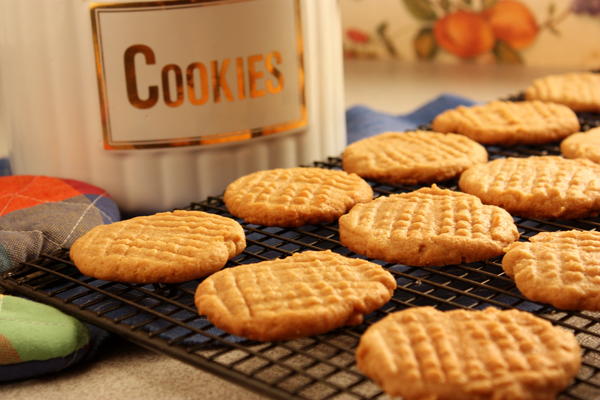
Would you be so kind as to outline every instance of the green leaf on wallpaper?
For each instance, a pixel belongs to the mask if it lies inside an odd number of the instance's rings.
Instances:
[[[438,50],[438,46],[435,37],[431,28],[423,28],[418,32],[413,41],[414,49],[416,55],[419,60],[425,60],[423,61],[432,60],[436,55]]]
[[[558,30],[554,24],[548,24],[547,27],[548,31],[552,34],[557,37],[559,37],[561,36],[561,32]]]
[[[496,4],[498,0],[483,0],[482,3],[482,9],[485,9],[483,10],[490,8]]]
[[[523,60],[519,52],[514,49],[509,45],[506,42],[498,40],[493,48],[493,52],[497,63],[506,64],[522,64]]]
[[[403,0],[403,2],[410,13],[416,18],[422,20],[434,20],[438,18],[433,7],[430,1],[424,0]]]
[[[399,54],[395,47],[393,42],[388,36],[387,30],[389,26],[387,22],[382,22],[377,26],[376,31],[384,46],[389,55],[395,58],[399,57]]]

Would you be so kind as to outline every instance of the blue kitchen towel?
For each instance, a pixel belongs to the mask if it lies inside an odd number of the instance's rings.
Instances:
[[[10,164],[8,158],[0,158],[0,176],[4,176],[11,175],[11,174]]]
[[[450,94],[443,94],[438,97],[414,110],[413,112],[406,114],[395,115],[377,111],[365,106],[359,105],[349,108],[346,113],[347,135],[347,143],[349,144],[361,139],[385,132],[390,131],[403,131],[413,129],[431,122],[436,115],[446,110],[454,108],[461,105],[469,106],[476,103],[470,99]]]

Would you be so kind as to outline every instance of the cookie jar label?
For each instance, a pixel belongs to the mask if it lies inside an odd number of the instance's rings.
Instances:
[[[293,131],[306,126],[307,118],[304,91],[299,0],[186,0],[160,2],[95,4],[90,6],[95,47],[98,83],[103,124],[104,145],[105,149],[127,149],[208,144],[238,141],[271,134]]]

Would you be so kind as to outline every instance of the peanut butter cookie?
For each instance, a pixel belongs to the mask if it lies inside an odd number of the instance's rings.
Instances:
[[[600,163],[600,127],[584,132],[577,133],[568,137],[561,142],[560,147],[561,152],[564,157],[572,159],[579,158],[583,158],[588,159],[596,163]]]
[[[571,230],[559,232],[544,232],[531,237],[528,242],[516,242],[510,245],[502,261],[502,266],[507,275],[513,277],[519,290],[528,298],[532,300],[550,304],[560,309],[589,310],[600,311],[600,232]]]
[[[357,367],[365,374],[379,384],[389,396],[400,396],[405,400],[435,399],[440,400],[551,400],[571,382],[581,366],[581,349],[574,335],[569,331],[553,326],[547,321],[526,312],[513,309],[502,311],[492,308],[482,310],[454,310],[445,312],[429,307],[413,307],[390,315],[370,326],[361,338],[356,353]]]
[[[534,80],[532,84],[525,90],[525,97],[529,100],[540,100],[563,104],[576,111],[583,111],[600,112],[600,74],[588,72],[573,72],[575,73],[556,74],[547,76]]]
[[[339,233],[342,244],[356,252],[373,258],[413,266],[438,266],[483,260],[503,254],[503,248],[519,238],[519,234],[511,216],[504,210],[498,207],[485,205],[476,197],[468,194],[442,189],[434,185],[430,188],[422,188],[412,192],[381,197],[370,202],[357,205],[339,220]]]
[[[502,158],[471,167],[462,174],[459,180],[459,186],[462,191],[478,196],[484,203],[500,206],[515,215],[536,218],[557,218],[568,219],[586,217],[596,215],[600,212],[600,166],[588,160],[579,159],[571,160],[556,156],[535,156],[524,158]]]
[[[163,282],[167,283],[180,282],[208,275],[223,267],[230,258],[238,254],[244,249],[246,244],[244,231],[239,223],[232,219],[204,212],[179,210],[134,218],[110,224],[96,226],[75,241],[70,250],[70,256],[76,266],[83,274],[105,280],[141,283]]]
[[[388,132],[358,141],[348,146],[343,152],[343,167],[346,172],[355,173],[364,178],[394,184],[412,184],[437,182],[453,178],[470,166],[488,161],[487,152],[483,146],[463,135],[425,131],[410,131],[408,132]]]
[[[357,203],[371,200],[374,194],[370,185],[356,174],[349,174],[345,171],[316,168],[299,168],[276,169],[260,171],[242,177],[229,184],[224,195],[224,201],[231,214],[253,224],[290,227],[334,221]]]
[[[284,258],[227,268],[212,275],[203,281],[196,290],[195,303],[199,313],[206,316],[216,326],[232,334],[255,340],[266,341],[284,340],[324,333],[341,326],[361,324],[363,316],[380,307],[389,301],[396,286],[393,276],[378,265],[364,260],[346,257],[330,251],[306,251]]]
[[[511,145],[520,144],[540,144],[558,141],[580,130],[579,122],[575,113],[564,105],[534,101],[513,102],[503,101],[494,101],[487,104],[467,107],[461,106],[441,113],[434,119],[432,124],[433,130],[440,132],[450,132],[463,134],[480,143],[489,144]]]

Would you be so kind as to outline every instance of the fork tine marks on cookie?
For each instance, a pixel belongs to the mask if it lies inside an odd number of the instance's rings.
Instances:
[[[245,236],[242,226],[233,219],[200,211],[178,210],[134,218],[110,224],[97,226],[76,240],[70,250],[70,256],[77,267],[83,274],[101,279],[126,282],[145,283],[161,282],[166,283],[181,282],[205,276],[223,267],[229,259],[240,253],[246,246]]]
[[[537,218],[554,218],[571,219],[598,215],[600,211],[600,166],[588,160],[581,159],[571,160],[556,156],[532,156],[524,158],[514,157],[501,158],[469,168],[460,177],[459,186],[462,191],[479,197],[484,203],[496,205],[505,209],[511,213],[519,216]]]
[[[450,132],[463,134],[480,143],[489,144],[511,145],[518,144],[542,144],[557,141],[579,131],[580,127],[577,115],[570,109],[564,105],[534,101],[513,102],[503,101],[494,101],[487,104],[468,107],[462,106],[444,112],[435,117],[432,126],[435,131],[442,132]]]
[[[415,307],[391,314],[370,326],[361,338],[356,353],[357,367],[374,380],[391,396],[401,396],[406,400],[434,399],[439,400],[471,400],[514,399],[525,400],[554,399],[557,393],[569,384],[581,365],[581,350],[573,334],[529,313],[516,310],[501,311],[496,309],[439,311],[431,307]]]
[[[203,281],[196,290],[195,303],[199,313],[205,315],[216,326],[230,333],[259,341],[284,340],[323,333],[341,326],[360,324],[364,315],[380,307],[389,301],[396,286],[394,277],[378,265],[364,260],[345,257],[330,251],[305,251],[285,258],[238,266],[215,273]]]
[[[600,73],[582,72],[576,73],[554,74],[535,79],[532,83],[525,91],[525,97],[530,100],[539,100],[553,102],[565,105],[576,111],[585,111],[600,112]]]
[[[502,262],[502,267],[507,274],[515,280],[517,286],[524,296],[534,301],[550,304],[560,309],[600,311],[600,232],[570,230],[557,232],[543,232],[531,237],[528,242],[517,242],[509,246]]]
[[[339,219],[340,242],[353,251],[377,259],[411,266],[439,266],[484,260],[502,254],[505,246],[518,239],[518,231],[509,213],[499,207],[484,205],[477,197],[467,194],[439,188],[435,185],[430,188],[422,188],[411,192],[380,197],[370,202],[357,205],[350,212]]]
[[[337,170],[331,170],[320,168],[299,168],[277,169],[260,171],[244,176],[229,184],[224,195],[224,201],[229,211],[236,217],[243,218],[246,222],[268,226],[296,227],[306,224],[324,223],[333,221],[346,212],[357,203],[372,200],[373,192],[369,184],[357,175]]]

